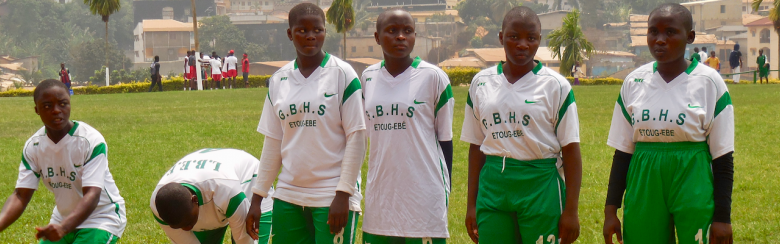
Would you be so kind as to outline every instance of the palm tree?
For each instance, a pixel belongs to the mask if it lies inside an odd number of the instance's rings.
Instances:
[[[120,0],[84,0],[84,3],[89,6],[90,11],[94,15],[100,15],[102,18],[102,20],[105,24],[105,50],[109,50],[108,33],[108,26],[109,16],[114,13],[118,11],[121,7]],[[108,67],[109,65],[109,58],[108,56],[109,52],[106,52],[105,66]]]
[[[780,0],[774,0],[773,3],[773,8],[769,10],[769,19],[772,20],[775,30],[778,35],[779,38],[780,36]],[[764,0],[753,0],[752,5],[752,7],[754,11],[758,11],[760,6],[763,1]],[[780,45],[779,43],[778,51],[778,55],[780,55]],[[778,69],[780,70],[780,62],[778,65]],[[780,71],[779,73],[779,78],[780,76]]]
[[[347,37],[347,32],[353,28],[354,24],[354,10],[352,4],[352,0],[336,0],[332,2],[332,3],[326,14],[327,22],[334,25],[337,33],[343,33],[343,59],[346,60],[347,58],[347,47],[346,43]]]
[[[588,57],[589,57],[593,54],[594,50],[593,44],[587,40],[579,25],[580,11],[575,9],[564,18],[562,27],[553,31],[548,35],[549,45],[554,57],[557,57],[561,62],[559,73],[565,76],[571,76],[571,71],[574,64],[583,60],[583,54]]]
[[[523,5],[516,0],[495,0],[490,6],[491,11],[493,16],[492,16],[494,21],[498,26],[502,22],[506,13],[514,7]]]

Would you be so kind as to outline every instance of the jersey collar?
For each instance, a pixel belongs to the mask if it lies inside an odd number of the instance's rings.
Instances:
[[[691,63],[687,69],[685,71],[686,74],[690,75],[695,68],[697,67],[699,62],[697,61],[691,61]],[[657,72],[657,68],[658,64],[659,63],[655,62],[653,64],[653,73],[655,73]]]
[[[320,65],[320,67],[322,67],[324,68],[327,63],[328,62],[330,58],[330,54],[327,52],[325,52],[325,56],[322,61]],[[294,61],[294,69],[298,69],[297,58]]]
[[[420,57],[418,56],[416,57],[415,57],[411,65],[413,68],[417,69],[421,61],[422,61]],[[382,60],[380,64],[380,68],[383,68],[385,65],[385,60]]]
[[[533,69],[532,71],[535,75],[542,69],[543,65],[540,61],[536,60],[533,61],[537,63],[537,64]],[[504,61],[500,61],[498,64],[497,69],[497,74],[501,75],[502,74],[504,73],[503,68]]]
[[[201,206],[203,205],[203,199],[201,191],[196,187],[193,185],[185,183],[181,183],[182,186],[186,187],[194,192],[197,197],[198,201],[198,205]]]

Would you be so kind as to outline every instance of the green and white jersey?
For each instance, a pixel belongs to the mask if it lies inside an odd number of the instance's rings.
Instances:
[[[158,183],[151,196],[150,207],[157,222],[171,240],[175,243],[200,243],[192,231],[204,231],[218,229],[230,224],[233,239],[239,244],[254,243],[245,230],[245,221],[251,202],[251,188],[254,184],[257,170],[260,164],[258,159],[242,150],[232,149],[201,149],[186,156],[177,162],[165,174]],[[195,192],[198,199],[199,209],[198,221],[191,231],[170,228],[159,216],[155,203],[156,195],[159,189],[168,183],[179,183]],[[273,201],[269,199],[263,199],[260,211],[265,212],[272,211]],[[273,194],[271,188],[268,195]]]
[[[653,62],[639,67],[626,77],[615,105],[607,144],[621,151],[633,154],[635,142],[680,142],[685,141],[698,142],[707,141],[712,158],[716,158],[734,150],[734,112],[727,86],[717,71],[698,62],[692,62],[686,71],[667,84],[656,70],[657,63]]]
[[[440,68],[421,60],[418,56],[404,72],[394,78],[384,67],[384,62],[372,65],[365,70],[361,77],[366,110],[365,117],[370,142],[369,167],[367,179],[363,231],[373,234],[386,236],[448,238],[447,217],[449,186],[447,169],[439,141],[451,141],[454,100],[448,76]]]
[[[354,69],[347,63],[327,53],[321,64],[307,79],[302,75],[295,60],[284,66],[270,77],[271,86],[267,95],[257,131],[268,137],[282,141],[282,170],[278,177],[275,198],[300,206],[315,207],[329,207],[335,195],[341,174],[341,166],[346,146],[346,136],[356,131],[365,129],[360,82]],[[350,198],[350,210],[360,211],[361,195],[358,190],[359,181],[354,185],[353,194]]]
[[[558,158],[560,163],[561,151],[562,147],[579,141],[579,132],[578,115],[573,92],[569,83],[563,76],[537,62],[537,67],[513,84],[509,83],[503,73],[503,62],[495,66],[479,72],[472,81],[468,95],[461,140],[476,145],[480,145],[481,151],[487,155],[506,157],[521,160],[530,160],[552,158]]]
[[[32,137],[28,139],[23,150],[16,188],[38,189],[39,180],[54,194],[56,206],[51,216],[50,223],[60,224],[76,207],[83,197],[82,187],[97,187],[103,189],[97,206],[87,219],[76,228],[80,229],[93,228],[104,230],[114,235],[121,237],[127,223],[124,200],[120,195],[108,166],[106,142],[101,133],[87,124],[79,121],[73,121],[73,127],[58,143],[54,143],[46,134],[45,126],[38,130]]]

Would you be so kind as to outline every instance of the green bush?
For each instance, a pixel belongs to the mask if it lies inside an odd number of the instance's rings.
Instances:
[[[580,83],[580,85],[618,85],[623,83],[623,81],[624,80],[615,78],[608,77],[606,78],[581,78],[579,79]],[[568,80],[570,84],[574,84],[574,78],[572,77],[567,77],[567,81]]]
[[[91,85],[84,87],[78,87],[73,89],[75,95],[97,94],[129,93],[147,92],[151,83],[151,82],[147,80],[143,82],[133,82],[124,84],[120,84],[108,86],[99,86]],[[173,77],[169,79],[162,79],[163,91],[173,91],[182,90],[184,81],[183,77]],[[14,97],[33,96],[33,90],[16,89],[14,90],[4,92],[0,92],[0,97]],[[250,87],[264,87],[266,80],[271,76],[249,76]],[[244,87],[243,77],[237,77],[236,79],[237,87]],[[212,82],[210,78],[208,82]]]
[[[456,67],[456,68],[443,69],[449,77],[451,85],[454,86],[469,85],[474,77],[481,70],[477,68]]]

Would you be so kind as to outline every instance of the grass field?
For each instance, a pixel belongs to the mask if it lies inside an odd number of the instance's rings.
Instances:
[[[160,177],[177,160],[192,151],[202,148],[239,148],[260,157],[263,137],[255,131],[261,112],[265,89],[241,89],[243,90],[99,95],[73,96],[71,119],[83,121],[97,128],[108,142],[110,168],[127,206],[128,225],[120,243],[166,243],[166,238],[153,219],[148,207],[150,194]],[[780,146],[780,110],[776,107],[780,102],[780,85],[737,85],[729,87],[736,110],[736,128],[735,179],[732,217],[736,243],[778,243],[780,239],[780,167],[778,161]],[[575,88],[576,100],[580,117],[583,164],[583,179],[580,206],[581,234],[578,243],[603,243],[601,235],[604,202],[613,151],[606,143],[612,111],[619,86],[585,86]],[[4,202],[14,188],[23,144],[42,124],[34,111],[32,97],[19,98],[0,98],[0,168],[0,202]],[[455,144],[453,187],[450,203],[450,243],[470,243],[463,224],[465,208],[468,145],[459,140],[467,88],[456,87],[454,91],[457,104],[454,124]],[[41,185],[24,215],[13,225],[0,235],[0,243],[34,243],[34,227],[47,224],[53,207],[53,195]]]

